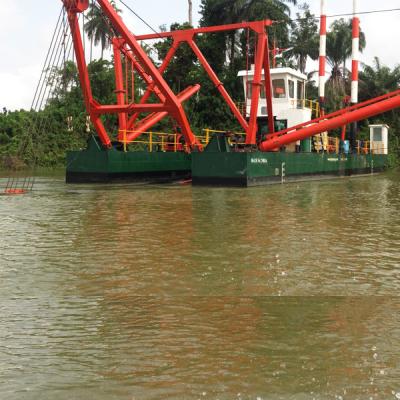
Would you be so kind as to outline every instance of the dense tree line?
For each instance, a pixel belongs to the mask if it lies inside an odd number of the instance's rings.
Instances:
[[[41,111],[8,111],[5,107],[0,115],[0,158],[4,166],[11,167],[34,162],[44,166],[63,165],[66,150],[84,147],[88,136],[87,121],[75,63],[69,62],[62,68],[51,71],[48,85],[56,83],[56,89]],[[317,19],[312,15],[307,4],[297,5],[295,0],[202,0],[200,26],[209,26],[269,18],[278,22],[269,29],[270,45],[285,49],[276,60],[278,66],[290,66],[310,75],[307,98],[317,99],[315,72],[307,69],[308,60],[317,60],[319,43]],[[193,129],[197,133],[207,126],[216,129],[239,129],[229,110],[188,46],[182,45],[165,74],[165,78],[176,93],[192,84],[199,83],[203,89],[185,104]],[[246,68],[254,55],[255,39],[253,34],[243,31],[199,36],[197,43],[235,101],[243,101],[243,90],[241,82],[237,77],[237,72]],[[327,86],[327,111],[343,107],[343,100],[350,92],[350,73],[347,66],[351,53],[351,20],[339,19],[331,24],[327,39],[327,56],[331,71]],[[101,103],[115,103],[113,62],[103,59],[103,51],[110,47],[109,36],[110,25],[93,5],[87,14],[88,20],[85,29],[89,39],[100,45],[102,57],[88,64],[94,97]],[[372,66],[363,66],[360,76],[360,101],[398,89],[400,82],[400,67],[392,69],[382,65],[377,58]],[[400,132],[400,113],[396,110],[361,123],[361,134],[366,135],[368,122],[386,122],[392,127],[392,149],[398,151],[398,137],[396,132]],[[157,65],[162,60],[171,44],[168,39],[144,48]],[[115,117],[109,116],[104,121],[108,130],[116,132],[117,122]],[[174,125],[166,118],[154,130],[170,130]],[[143,92],[143,83],[136,77],[135,94],[137,100]],[[190,22],[172,24],[168,29],[174,30],[190,28]],[[361,32],[360,51],[366,47],[365,35]],[[295,18],[290,13],[290,5],[299,7]]]

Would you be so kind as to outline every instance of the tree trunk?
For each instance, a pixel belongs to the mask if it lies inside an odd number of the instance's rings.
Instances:
[[[192,0],[188,0],[189,9],[188,14],[188,20],[190,25],[193,26],[193,5]]]
[[[235,50],[236,40],[236,35],[234,31],[230,33],[230,52],[229,56],[230,60],[230,67],[232,71],[234,67]]]

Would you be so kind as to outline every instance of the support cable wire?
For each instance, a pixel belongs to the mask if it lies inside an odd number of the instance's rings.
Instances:
[[[35,114],[32,118],[31,122],[27,130],[26,140],[21,143],[18,150],[18,154],[21,155],[25,150],[28,144],[28,140],[30,140],[33,146],[32,137],[34,132],[38,126],[38,122],[40,117],[39,112],[42,107],[44,98],[45,98],[48,86],[49,76],[54,67],[58,52],[57,49],[61,46],[63,28],[61,18],[59,18],[56,29],[58,28],[58,33],[54,36],[56,36],[56,40],[52,40],[48,53],[50,55],[47,60],[42,71],[41,78],[34,96],[34,102],[33,100],[32,105],[31,111],[35,112]],[[63,7],[61,10],[60,17],[63,15]],[[35,159],[33,164],[35,165]]]
[[[34,100],[32,103],[32,107],[34,110],[38,110],[38,100],[42,95],[42,91],[44,87],[47,83],[48,75],[50,72],[49,67],[54,61],[55,54],[61,43],[62,39],[62,34],[63,30],[62,25],[62,21],[58,28],[58,32],[56,36],[56,40],[51,43],[49,50],[50,56],[44,66],[42,71],[41,82],[39,80],[38,88],[35,93]],[[61,10],[61,14],[64,12]]]
[[[33,147],[33,137],[34,133],[39,134],[44,126],[45,122],[40,112],[44,104],[47,104],[50,98],[54,93],[54,89],[60,85],[57,79],[53,79],[49,85],[50,74],[56,69],[60,69],[60,61],[62,61],[63,47],[63,38],[62,34],[60,40],[57,42],[52,42],[53,49],[51,51],[52,56],[50,58],[48,62],[45,66],[45,72],[42,77],[42,83],[39,92],[40,96],[35,95],[36,99],[35,103],[36,107],[32,111],[36,111],[35,115],[30,124],[26,140],[22,142],[17,153],[20,155],[25,151],[28,144],[28,140],[30,140]],[[69,34],[66,46],[68,49],[68,55],[65,56],[69,58],[72,48],[71,36]],[[61,23],[61,32],[66,32]],[[34,156],[33,169],[37,161]],[[44,86],[45,90],[43,91]]]
[[[45,60],[41,74],[35,92],[31,106],[31,109],[33,109],[34,104],[38,91],[40,85],[44,74],[44,71],[46,67],[54,41],[56,37],[56,33],[58,32],[58,28],[60,23],[63,12],[61,9],[58,19],[56,27],[54,30],[51,41]]]
[[[160,38],[163,39],[159,32],[154,29],[147,21],[138,14],[128,5],[122,0],[119,0],[125,7],[141,21]]]
[[[38,99],[37,107],[35,108],[38,113],[46,103],[49,94],[59,82],[57,82],[54,78],[52,82],[50,79],[51,75],[54,71],[62,66],[63,56],[63,48],[64,38],[61,39],[58,45],[58,49],[55,52],[55,56],[53,60],[52,59],[52,64],[47,67],[46,74],[46,78],[43,83],[44,90],[41,94],[41,98]],[[68,47],[70,44],[70,36],[68,36]],[[51,84],[48,84],[50,80]],[[39,100],[40,99],[40,103]]]
[[[383,9],[367,11],[357,12],[357,15],[364,15],[381,13],[396,12],[400,11],[400,8],[394,8],[390,9]],[[355,15],[352,11],[351,13],[347,13],[335,14],[327,15],[326,18],[352,17]],[[290,22],[305,21],[306,21],[313,18],[318,20],[321,19],[321,16],[312,14],[309,18],[303,18],[289,19]],[[282,20],[278,21],[274,21],[275,24],[280,23],[280,24],[285,23],[286,25],[288,20]]]
[[[123,6],[124,6],[137,18],[141,21],[152,31],[157,35],[160,39],[165,40],[156,29],[155,29],[143,18],[136,12],[127,4],[126,4],[124,0],[119,0]],[[155,50],[154,43],[151,45],[147,43],[148,48],[155,54],[158,55],[158,52],[156,48]]]
[[[59,38],[58,43],[54,47],[52,51],[52,55],[47,66],[45,68],[45,75],[39,92],[39,96],[36,100],[36,103],[34,109],[35,111],[39,111],[43,105],[43,99],[46,95],[46,92],[49,86],[49,79],[54,67],[58,66],[62,53],[62,46],[64,39],[64,30],[62,26],[61,26]]]
[[[38,135],[46,130],[50,128],[50,120],[44,115],[40,116],[40,114],[38,111],[36,121],[32,125],[32,129],[31,133],[30,138],[33,139],[33,131]],[[49,103],[48,102],[54,94],[55,89],[59,87],[59,82],[55,79],[54,79],[45,99],[43,98],[45,104]],[[72,49],[73,42],[69,40],[67,44],[68,49],[66,58],[69,59]],[[61,64],[59,63],[52,65],[52,69],[56,68],[59,69]],[[34,163],[37,161],[35,159]],[[33,147],[33,140],[32,145]]]
[[[55,89],[60,87],[59,80],[54,79],[52,84],[49,88],[46,99],[44,102],[45,106],[54,94]],[[43,132],[45,128],[48,129],[50,125],[50,122],[44,115],[40,123],[37,127],[37,133]],[[66,44],[65,56],[65,60],[69,60],[71,53],[73,45],[71,38],[71,36],[68,36],[68,41]],[[51,68],[59,70],[63,64],[58,60],[58,63]],[[67,90],[66,85],[65,71],[64,74],[64,94]]]
[[[66,73],[65,68],[62,79],[53,74],[60,70],[60,66],[65,65],[70,56],[72,49],[72,37],[68,34],[65,9],[62,7],[58,20],[52,36],[51,42],[48,50],[38,83],[36,87],[31,106],[31,113],[34,113],[31,119],[24,139],[22,139],[17,152],[18,156],[22,157],[30,144],[32,151],[32,162],[30,166],[32,173],[30,177],[26,175],[22,177],[15,174],[9,177],[4,190],[4,194],[21,194],[32,191],[35,183],[35,170],[37,162],[37,154],[34,150],[34,136],[39,135],[43,128],[48,127],[50,123],[43,114],[42,107],[46,105],[54,94],[56,88],[60,88],[60,79],[64,81],[64,88],[66,91]]]

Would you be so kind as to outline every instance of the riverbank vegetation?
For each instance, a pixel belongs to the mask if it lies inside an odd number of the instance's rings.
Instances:
[[[5,105],[0,115],[0,163],[7,168],[19,168],[27,163],[47,167],[64,165],[66,150],[83,148],[92,128],[88,123],[80,89],[79,80],[75,64],[69,60],[62,68],[54,68],[49,72],[47,85],[55,88],[46,102],[37,110],[25,110],[9,111]],[[278,66],[291,66],[309,75],[307,97],[317,101],[317,73],[312,68],[318,58],[318,20],[311,14],[307,4],[300,5],[294,0],[281,1],[253,0],[249,1],[233,0],[202,0],[200,26],[207,26],[270,18],[278,22],[269,29],[270,46],[284,49],[276,60]],[[201,85],[201,92],[186,103],[185,107],[195,133],[200,134],[203,128],[224,129],[239,129],[222,99],[188,47],[182,46],[165,74],[165,78],[176,93],[197,82]],[[255,37],[245,32],[225,33],[200,36],[198,44],[232,97],[238,103],[244,101],[242,83],[237,77],[237,72],[248,67],[254,54]],[[330,68],[330,76],[327,83],[327,112],[343,107],[345,99],[350,93],[351,74],[348,68],[351,51],[351,20],[339,19],[331,24],[327,39],[327,57]],[[115,103],[113,63],[111,57],[102,56],[109,46],[108,33],[109,26],[95,9],[90,9],[87,14],[86,31],[89,39],[100,45],[102,57],[89,63],[89,69],[94,96],[101,103]],[[360,76],[360,101],[384,94],[400,88],[400,67],[390,68],[384,65],[376,58],[372,65],[362,65]],[[368,123],[387,123],[391,129],[391,151],[397,157],[399,153],[400,121],[400,110],[395,110],[360,123],[360,138],[367,138]],[[162,40],[144,48],[157,65],[164,56],[171,43]],[[175,128],[172,121],[165,119],[154,129],[160,131],[170,131]],[[104,121],[108,130],[116,132],[116,117],[109,117]],[[159,27],[164,30],[187,29],[190,23],[174,23],[171,27]],[[138,79],[135,83],[136,101],[143,92],[143,85]],[[364,49],[368,39],[361,33],[360,50]],[[298,11],[294,17],[289,6],[296,6]]]

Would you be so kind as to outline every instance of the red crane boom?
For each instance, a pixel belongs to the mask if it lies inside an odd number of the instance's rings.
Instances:
[[[381,114],[390,110],[400,107],[400,90],[392,92],[342,110],[337,111],[314,120],[277,132],[273,134],[267,135],[267,139],[260,144],[260,151],[271,151],[298,140],[302,140],[320,133],[342,127],[353,122],[362,120],[372,116]]]

